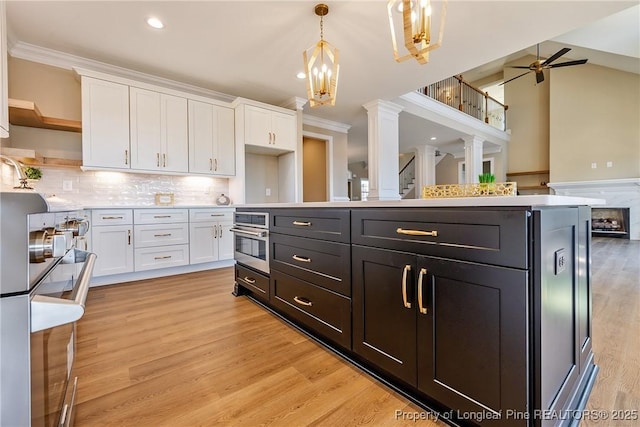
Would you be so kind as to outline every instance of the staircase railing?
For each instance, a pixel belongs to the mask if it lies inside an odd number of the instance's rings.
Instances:
[[[455,108],[492,126],[503,131],[506,130],[506,113],[508,106],[504,105],[481,90],[470,85],[463,80],[461,76],[454,76],[419,89],[418,92],[424,95]]]
[[[404,190],[409,188],[409,184],[413,182],[415,178],[415,155],[402,169],[399,173],[399,194],[403,194]]]

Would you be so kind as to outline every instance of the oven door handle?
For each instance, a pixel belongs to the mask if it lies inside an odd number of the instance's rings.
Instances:
[[[244,234],[257,237],[265,237],[268,235],[268,231],[251,231],[233,227],[229,230],[232,232],[240,234]]]
[[[96,254],[83,251],[76,250],[76,256],[85,257],[83,266],[78,276],[77,283],[72,294],[72,299],[55,298],[42,295],[35,295],[31,301],[31,332],[35,332],[77,321],[83,316],[85,308],[85,304],[93,271],[96,258]]]

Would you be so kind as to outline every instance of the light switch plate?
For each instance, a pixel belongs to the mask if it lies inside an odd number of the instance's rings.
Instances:
[[[72,191],[73,189],[73,181],[69,180],[63,180],[63,184],[62,187],[63,191]]]

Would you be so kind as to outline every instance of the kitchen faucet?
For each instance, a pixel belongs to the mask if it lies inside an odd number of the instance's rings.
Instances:
[[[0,160],[9,165],[13,166],[19,178],[20,185],[13,189],[33,189],[33,187],[28,186],[27,176],[23,170],[23,165],[19,162],[7,156],[0,154]]]

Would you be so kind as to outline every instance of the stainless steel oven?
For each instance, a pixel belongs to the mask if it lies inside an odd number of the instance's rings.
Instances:
[[[247,266],[269,275],[269,243],[268,239],[269,231],[269,214],[265,212],[240,211],[234,213],[234,225],[231,230],[234,234],[234,258],[237,263]]]
[[[74,247],[88,230],[89,224],[79,212],[52,212],[42,196],[33,192],[2,192],[0,196],[2,206],[0,252],[1,265],[0,300],[0,355],[2,359],[0,378],[0,425],[63,427],[72,425],[77,380],[73,370],[76,336],[75,322],[82,317],[96,255]]]

